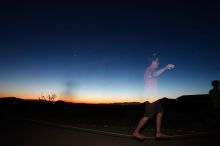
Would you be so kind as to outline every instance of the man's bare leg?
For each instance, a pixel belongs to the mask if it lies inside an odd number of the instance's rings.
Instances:
[[[156,138],[166,138],[169,136],[164,134],[161,132],[161,127],[162,123],[163,113],[161,112],[162,113],[157,113],[156,118]]]
[[[140,131],[147,122],[149,118],[150,117],[143,116],[140,120],[136,128],[133,133],[133,137],[137,138],[141,140],[147,139],[146,138],[146,137],[140,133]]]

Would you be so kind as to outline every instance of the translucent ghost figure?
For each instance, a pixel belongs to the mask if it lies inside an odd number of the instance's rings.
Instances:
[[[149,103],[150,102],[155,102],[153,101],[157,100],[158,96],[157,91],[157,79],[164,71],[173,69],[176,66],[172,64],[168,64],[164,67],[160,69],[157,69],[159,65],[159,59],[154,52],[151,62],[150,66],[147,67],[145,71],[144,76],[145,87],[144,89],[146,94],[148,98]]]

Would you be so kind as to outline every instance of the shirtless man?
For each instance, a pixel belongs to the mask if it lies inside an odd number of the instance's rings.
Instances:
[[[151,96],[156,96],[157,84],[157,77],[159,77],[164,71],[173,69],[176,66],[172,64],[168,64],[164,67],[158,70],[156,70],[159,64],[159,60],[158,57],[154,56],[149,67],[147,67],[144,74],[145,88],[148,95],[149,96],[151,97],[151,103],[147,101],[145,103],[145,111],[143,116],[140,120],[138,124],[133,133],[133,137],[139,139],[139,140],[143,140],[147,138],[139,132],[151,117],[152,119],[156,114],[156,138],[165,138],[168,136],[161,132],[161,126],[162,122],[163,110],[161,106],[160,100],[154,101],[152,99],[156,99],[155,98],[155,97],[152,98],[153,97]]]

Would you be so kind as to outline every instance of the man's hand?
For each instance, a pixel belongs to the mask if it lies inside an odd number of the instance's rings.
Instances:
[[[174,68],[176,66],[173,64],[167,64],[166,68],[170,70]]]

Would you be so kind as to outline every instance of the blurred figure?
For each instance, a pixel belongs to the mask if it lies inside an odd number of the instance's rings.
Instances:
[[[162,108],[160,100],[154,101],[152,100],[155,100],[157,96],[157,77],[159,77],[164,71],[169,70],[170,70],[176,66],[172,64],[168,64],[164,67],[158,70],[155,70],[158,68],[159,64],[159,58],[154,55],[151,62],[150,66],[146,68],[144,75],[145,86],[145,90],[151,102],[151,103],[148,101],[145,102],[145,111],[143,116],[140,120],[136,128],[133,133],[133,137],[139,139],[137,140],[142,140],[146,139],[146,137],[140,133],[140,131],[151,117],[152,119],[156,114],[156,138],[165,138],[169,137],[161,132],[161,128],[163,113],[163,108]]]
[[[213,106],[215,113],[216,121],[219,127],[220,125],[220,91],[219,87],[220,81],[218,80],[213,80],[211,84],[213,88],[209,91],[209,94],[213,104]]]
[[[155,101],[155,99],[152,99],[157,97],[157,79],[164,71],[169,70],[170,70],[176,66],[172,64],[168,64],[164,67],[158,70],[155,70],[158,68],[159,64],[159,58],[154,54],[152,59],[151,62],[150,66],[147,67],[144,74],[145,90],[146,95],[150,98],[153,98],[148,100],[153,101]]]

